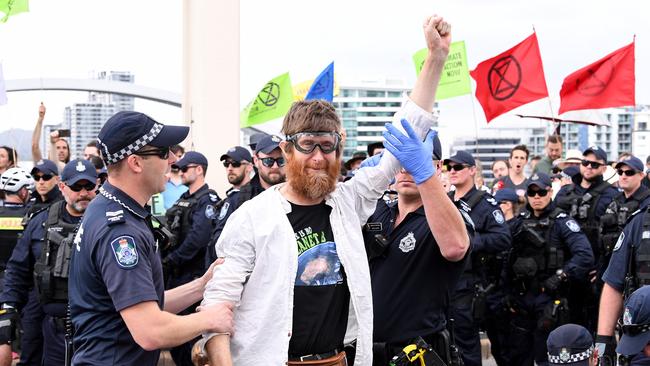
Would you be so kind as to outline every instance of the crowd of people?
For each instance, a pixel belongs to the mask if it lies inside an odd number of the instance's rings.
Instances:
[[[432,114],[436,89],[451,41],[450,25],[439,16],[427,17],[423,26],[428,55],[412,91],[383,133],[384,141],[369,145],[367,153],[341,161],[345,134],[334,106],[321,100],[295,102],[283,120],[281,135],[256,134],[247,146],[231,146],[219,158],[231,187],[222,198],[205,181],[211,157],[180,147],[190,128],[164,125],[139,112],[120,112],[111,117],[79,158],[73,158],[65,138],[57,130],[50,135],[49,160],[42,157],[38,146],[46,109],[42,104],[33,138],[33,170],[24,171],[13,147],[0,146],[0,222],[2,285],[0,296],[0,365],[9,365],[20,338],[20,365],[157,365],[161,349],[169,349],[175,365],[482,365],[480,333],[486,333],[497,365],[645,365],[650,359],[650,241],[650,182],[643,161],[629,153],[612,162],[599,146],[564,153],[561,136],[548,136],[545,157],[530,157],[526,145],[513,146],[508,160],[492,163],[493,183],[485,186],[480,161],[466,150],[444,157]],[[154,217],[149,206],[152,196],[162,192],[166,215]]]

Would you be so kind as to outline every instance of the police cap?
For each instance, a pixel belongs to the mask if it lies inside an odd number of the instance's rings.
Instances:
[[[599,147],[594,145],[589,147],[583,152],[583,156],[585,156],[588,154],[593,153],[596,157],[597,159],[602,160],[607,163],[607,154],[603,149]]]
[[[620,340],[617,347],[616,352],[626,356],[631,356],[641,352],[650,341],[650,286],[643,286],[637,290],[630,296],[625,305],[623,316],[623,335]]]
[[[45,174],[55,175],[59,175],[58,169],[55,163],[52,161],[48,159],[42,159],[38,161],[37,161],[30,173],[33,175],[37,173],[38,172]]]
[[[449,162],[453,162],[463,164],[470,166],[475,166],[475,161],[471,153],[470,153],[466,151],[460,150],[456,152],[456,154],[447,159],[444,160],[443,163],[445,165],[449,164]],[[434,145],[435,147],[435,142]]]
[[[514,189],[510,188],[502,188],[495,193],[494,197],[497,202],[507,201],[515,203],[519,202],[519,197]]]
[[[138,151],[147,145],[163,148],[178,144],[183,141],[189,132],[189,127],[183,126],[168,126],[157,122],[143,113],[131,111],[121,111],[109,118],[98,134],[97,140],[102,152],[102,157],[107,165],[115,164]]]
[[[279,145],[282,140],[279,136],[273,135],[267,135],[257,142],[255,150],[256,153],[261,152],[265,154],[269,154],[274,150],[279,148]]]
[[[84,180],[94,183],[96,183],[98,176],[97,172],[94,166],[89,161],[80,159],[76,159],[71,161],[66,164],[62,172],[61,176],[61,180],[68,186],[73,185],[79,181]]]
[[[550,333],[547,340],[548,360],[550,365],[558,365],[589,366],[589,359],[592,355],[593,351],[593,338],[587,329],[577,324],[566,324],[557,328]]]
[[[187,151],[183,157],[172,165],[172,168],[180,169],[191,164],[197,164],[199,165],[208,166],[208,161],[206,157],[202,154],[198,152],[194,151]]]
[[[361,161],[366,160],[367,156],[366,152],[360,151],[356,151],[355,153],[354,151],[352,158],[351,158],[344,163],[344,167],[349,170],[351,169],[353,163],[357,161]]]
[[[259,132],[250,136],[249,141],[249,146],[251,150],[256,151],[256,147],[258,142],[268,135],[268,134],[263,132]]]
[[[542,189],[547,189],[547,188],[552,186],[552,183],[550,178],[547,174],[539,172],[534,174],[529,178],[529,181],[527,185],[527,188],[533,185],[534,185]]]
[[[634,156],[630,156],[630,157],[617,163],[615,166],[616,169],[618,169],[622,166],[625,165],[634,170],[638,172],[643,172],[644,170],[644,165],[640,159]]]
[[[220,161],[226,160],[228,158],[238,162],[245,161],[252,163],[252,157],[249,151],[245,148],[241,146],[234,146],[225,153],[220,157]]]

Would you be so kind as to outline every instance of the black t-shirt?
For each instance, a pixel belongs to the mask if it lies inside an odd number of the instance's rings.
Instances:
[[[370,263],[374,317],[374,342],[397,343],[407,341],[418,336],[424,336],[441,331],[446,325],[446,314],[449,304],[449,293],[453,291],[463,271],[467,258],[456,262],[449,261],[444,258],[427,222],[423,206],[408,214],[398,226],[393,226],[398,213],[397,205],[390,204],[380,201],[375,212],[369,219],[363,230],[364,238],[367,246],[381,233],[389,243],[383,255],[373,259]]]
[[[331,208],[324,203],[311,206],[302,206],[291,204],[292,210],[287,216],[294,230],[298,249],[298,266],[294,291],[293,329],[289,347],[289,356],[299,356],[329,352],[342,346],[346,330],[350,297],[344,270],[338,256],[329,219]]]

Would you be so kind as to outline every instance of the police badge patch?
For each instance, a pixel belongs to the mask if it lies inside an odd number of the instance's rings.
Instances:
[[[228,211],[230,205],[229,202],[225,202],[220,211],[220,213],[218,219],[219,221],[224,219]]]
[[[406,236],[401,239],[399,246],[399,248],[402,252],[407,253],[413,250],[415,246],[416,242],[416,239],[414,238],[414,234],[413,232],[409,232]]]
[[[115,255],[115,257],[119,265],[124,268],[133,268],[138,262],[138,254],[135,246],[135,242],[133,238],[129,236],[121,236],[111,241],[111,247]]]
[[[619,237],[613,249],[613,251],[615,251],[619,250],[623,242],[625,237],[625,233],[623,232],[622,232]]]
[[[494,210],[492,213],[497,223],[502,224],[506,221],[505,220],[501,211],[499,210]]]
[[[214,206],[210,205],[207,205],[205,209],[205,214],[206,218],[211,219],[213,219],[216,213],[215,210]]]
[[[629,308],[627,307],[626,306],[623,316],[623,324],[625,325],[629,325],[633,324],[632,319],[631,313]]]
[[[566,221],[566,226],[573,232],[579,232],[580,230],[580,226],[573,220],[570,220]]]

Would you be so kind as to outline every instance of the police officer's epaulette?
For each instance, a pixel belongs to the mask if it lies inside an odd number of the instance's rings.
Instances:
[[[215,203],[219,201],[219,197],[215,190],[209,189],[208,192],[208,196],[211,202]]]
[[[650,213],[650,206],[646,207],[648,208],[642,209],[638,209],[629,215],[629,216],[626,221],[626,225],[638,214],[641,212],[646,212]]]
[[[124,208],[119,205],[112,205],[110,203],[105,214],[107,221],[107,225],[111,226],[114,225],[124,223],[126,222],[124,212]]]
[[[485,192],[483,196],[487,202],[491,204],[493,206],[497,206],[498,204],[498,203],[494,197],[490,194],[486,192]]]
[[[569,216],[566,212],[566,211],[559,207],[556,207],[549,215],[549,217],[556,219],[569,217]]]
[[[526,210],[522,210],[519,214],[518,216],[524,219],[528,219],[529,218],[531,214],[530,211]]]
[[[43,206],[32,212],[27,212],[23,218],[21,224],[23,228],[27,226],[28,225],[30,220],[40,213],[49,209],[50,205],[46,206]]]

